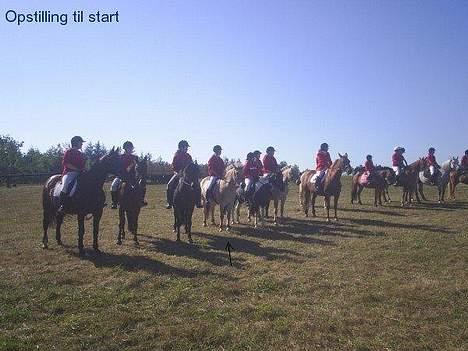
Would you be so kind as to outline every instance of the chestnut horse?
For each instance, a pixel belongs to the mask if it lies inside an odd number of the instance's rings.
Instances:
[[[450,182],[449,180],[450,197],[455,200],[455,189],[457,185],[459,183],[468,185],[468,169],[459,169],[458,171],[454,171],[450,172]]]
[[[402,186],[402,193],[401,204],[402,208],[405,204],[411,204],[413,200],[413,195],[415,195],[418,203],[421,202],[418,194],[417,189],[418,178],[419,172],[424,171],[427,167],[427,162],[425,158],[420,158],[420,159],[407,166],[400,175],[399,182],[398,186]]]
[[[119,203],[119,231],[117,244],[122,245],[122,238],[125,238],[125,223],[127,218],[129,232],[133,234],[134,245],[139,245],[137,235],[139,214],[143,203],[146,191],[147,158],[145,157],[137,163],[135,168],[136,174],[136,183],[133,185],[127,182],[122,182],[118,193]]]
[[[105,194],[102,188],[108,174],[110,173],[118,175],[120,162],[119,153],[119,149],[115,150],[113,147],[110,152],[97,161],[88,171],[81,173],[77,179],[77,189],[75,194],[69,199],[69,203],[64,210],[64,214],[76,214],[78,221],[78,247],[80,256],[84,254],[84,248],[83,239],[85,230],[84,225],[85,215],[92,214],[93,220],[93,247],[96,252],[100,252],[98,246],[98,242],[99,226],[105,204]],[[58,198],[54,196],[54,189],[61,179],[61,175],[54,175],[47,180],[43,188],[42,198],[43,206],[43,249],[48,248],[48,227],[55,223],[56,227],[56,241],[60,246],[62,244],[61,237],[61,226],[65,215],[56,212],[59,207],[59,202]]]
[[[334,211],[335,215],[333,219],[337,220],[337,206],[342,187],[341,178],[343,172],[352,173],[352,168],[346,152],[344,155],[339,154],[339,159],[335,160],[325,176],[322,193],[317,194],[315,184],[311,180],[316,171],[311,170],[303,172],[298,183],[300,186],[300,200],[306,217],[308,217],[309,206],[310,200],[312,203],[312,215],[316,217],[315,208],[315,200],[317,196],[325,196],[325,207],[327,211],[327,222],[330,222],[330,198],[334,196]]]
[[[389,167],[385,167],[377,166],[374,171],[373,175],[372,182],[364,185],[359,182],[364,172],[358,172],[353,176],[352,183],[351,201],[352,205],[357,199],[358,204],[362,204],[361,199],[361,194],[364,188],[374,188],[374,206],[382,205],[382,195],[384,196],[384,200],[387,201],[386,194],[387,189],[389,184],[393,184],[395,179],[395,172]]]

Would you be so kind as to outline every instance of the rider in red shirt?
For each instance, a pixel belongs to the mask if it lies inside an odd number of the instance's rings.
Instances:
[[[370,183],[374,174],[375,167],[373,163],[372,156],[373,155],[367,155],[366,157],[366,161],[364,167],[365,167],[365,171],[367,174],[367,181]]]
[[[266,154],[263,159],[263,172],[264,174],[268,174],[275,173],[279,171],[279,167],[276,159],[274,156],[275,151],[274,147],[271,146],[266,149]]]
[[[399,181],[400,175],[403,171],[404,167],[408,165],[403,155],[404,151],[405,153],[405,148],[399,146],[394,148],[394,152],[392,156],[392,166],[395,173],[395,181],[394,185],[399,185]]]
[[[466,150],[464,155],[461,160],[460,166],[462,170],[468,171],[468,150]]]
[[[58,212],[59,214],[63,214],[66,206],[66,203],[69,197],[68,195],[71,190],[72,186],[71,186],[75,179],[78,177],[79,173],[85,169],[85,164],[86,162],[85,157],[81,151],[82,146],[85,141],[79,136],[74,136],[71,140],[71,148],[67,150],[64,154],[62,164],[63,168],[62,177],[62,190],[60,194],[59,201],[60,207],[59,205]]]
[[[317,192],[320,192],[322,187],[323,179],[327,169],[332,165],[331,157],[328,151],[329,147],[327,143],[321,143],[320,149],[317,153],[316,158],[316,166],[315,187]]]
[[[178,144],[178,149],[175,154],[173,160],[172,165],[174,172],[174,174],[170,180],[167,185],[167,189],[166,193],[167,197],[167,203],[166,208],[171,210],[173,203],[173,197],[174,193],[178,180],[180,177],[180,172],[183,171],[186,166],[193,162],[191,156],[188,152],[188,149],[190,146],[186,140],[181,140]],[[200,187],[198,182],[194,185],[194,189],[196,192],[196,208],[202,208],[201,201],[201,192]]]
[[[255,188],[255,184],[263,174],[262,170],[263,166],[258,158],[260,153],[258,150],[253,153],[248,153],[247,156],[246,162],[243,168],[243,175],[245,179],[244,181],[246,186],[245,187],[245,193],[247,199],[253,192]]]
[[[430,179],[433,184],[435,183],[436,170],[440,168],[436,160],[435,153],[435,148],[431,147],[432,148],[429,148],[427,157],[426,158],[427,163],[429,167],[430,173]]]
[[[225,164],[223,160],[220,156],[222,151],[222,147],[220,145],[216,145],[212,148],[214,153],[211,157],[208,162],[208,174],[211,178],[210,177],[210,182],[206,192],[206,199],[208,204],[212,196],[212,191],[218,179],[222,179],[224,175],[225,168]]]

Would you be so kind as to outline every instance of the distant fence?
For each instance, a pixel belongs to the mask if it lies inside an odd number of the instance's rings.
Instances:
[[[45,182],[49,177],[58,173],[34,173],[32,174],[0,174],[0,185],[5,185],[8,187],[16,186],[16,184],[41,184]],[[147,176],[147,183],[154,184],[167,184],[173,174],[151,174]],[[114,179],[114,177],[109,177],[108,179],[109,181]]]

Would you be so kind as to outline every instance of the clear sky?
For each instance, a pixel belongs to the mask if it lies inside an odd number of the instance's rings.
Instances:
[[[406,158],[410,161],[425,154],[429,146],[434,145],[440,162],[450,155],[461,155],[468,145],[468,1],[259,1],[255,0],[139,1],[34,1],[2,0],[0,26],[0,134],[7,134],[43,151],[53,144],[65,142],[77,134],[90,141],[101,141],[108,146],[121,144],[128,139],[133,141],[137,150],[170,159],[180,139],[187,139],[191,145],[191,155],[205,163],[214,144],[222,144],[225,156],[244,159],[247,152],[273,145],[277,150],[277,159],[297,164],[302,168],[314,166],[315,153],[321,142],[328,142],[333,159],[340,153],[348,152],[353,165],[362,164],[367,153],[373,154],[376,163],[389,164],[393,146],[406,146]],[[24,23],[20,26],[6,21],[5,12],[11,9],[23,13],[45,10],[70,13],[76,10],[110,12],[119,11],[119,23],[70,23],[65,26],[55,23]]]

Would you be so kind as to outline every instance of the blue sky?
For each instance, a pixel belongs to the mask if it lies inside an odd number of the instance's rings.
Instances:
[[[0,134],[8,134],[44,151],[52,144],[66,142],[76,133],[91,141],[101,141],[108,146],[121,144],[128,139],[133,141],[137,149],[170,160],[180,138],[190,140],[192,156],[203,162],[209,158],[213,144],[222,144],[226,157],[243,159],[248,151],[274,145],[279,160],[296,163],[302,168],[314,166],[315,153],[321,142],[329,142],[333,159],[340,153],[348,152],[353,165],[361,164],[368,153],[373,153],[375,162],[389,165],[393,147],[399,144],[406,147],[409,162],[425,154],[428,146],[435,146],[440,162],[450,155],[461,155],[468,146],[468,1],[116,1],[24,1],[1,0],[0,39],[2,49],[0,59]],[[120,11],[119,24],[69,23],[65,26],[55,23],[24,23],[20,26],[5,21],[5,12],[11,9],[24,13],[45,10],[70,13],[82,9],[87,13]]]

